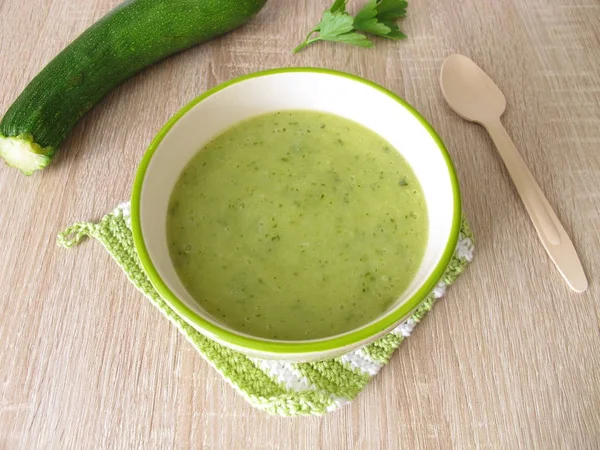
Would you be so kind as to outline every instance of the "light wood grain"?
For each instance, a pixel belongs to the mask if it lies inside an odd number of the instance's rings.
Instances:
[[[0,165],[0,449],[142,448],[259,449],[532,448],[599,448],[600,442],[600,145],[600,5],[597,0],[414,1],[403,27],[411,39],[403,42],[378,42],[375,51],[321,43],[296,56],[289,54],[330,1],[272,0],[252,23],[222,38],[177,55],[126,82],[83,119],[66,142],[55,166],[30,178]],[[286,419],[267,416],[249,407],[196,353],[165,319],[131,286],[101,246],[90,242],[71,252],[54,247],[56,233],[76,220],[97,218],[128,197],[135,168],[152,136],[174,111],[207,88],[238,75],[264,68],[306,65],[340,69],[372,79],[403,96],[429,119],[448,145],[460,175],[465,209],[478,238],[476,261],[357,400],[340,411],[321,418]],[[591,283],[584,295],[573,294],[551,265],[484,130],[457,117],[446,105],[437,84],[441,62],[452,52],[468,55],[493,77],[508,99],[505,125],[576,246]],[[119,1],[101,0],[82,2],[1,0],[0,5],[0,111],[5,111],[23,87],[59,50]]]

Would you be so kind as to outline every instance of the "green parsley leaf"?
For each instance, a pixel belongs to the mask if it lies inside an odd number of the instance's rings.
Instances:
[[[319,37],[324,40],[332,40],[335,36],[352,31],[353,29],[353,21],[352,17],[346,14],[338,13],[332,13],[329,11],[325,11],[322,19],[319,25],[320,35]]]
[[[339,42],[365,47],[372,47],[373,43],[362,34],[356,33],[353,29],[353,18],[349,14],[338,12],[333,13],[326,9],[320,22],[309,34],[304,42],[294,49],[293,53],[296,53],[312,43],[321,40]],[[316,37],[312,37],[315,33],[319,33]]]
[[[389,34],[392,31],[390,27],[383,23],[378,21],[377,17],[377,0],[369,0],[367,4],[358,12],[354,19],[354,28],[360,31],[382,36]]]
[[[406,16],[406,12],[408,5],[407,1],[403,0],[380,0],[377,4],[377,17],[379,21],[384,22],[394,21],[399,18],[403,18]]]
[[[398,26],[392,22],[385,22],[385,23],[390,29],[391,31],[386,35],[380,37],[383,37],[388,39],[397,40],[405,39],[408,37],[402,32],[401,32]]]
[[[368,39],[365,35],[356,32],[353,32],[335,36],[331,39],[322,39],[327,40],[349,44],[367,48],[371,48],[375,46],[372,41]]]
[[[348,0],[335,0],[333,5],[332,5],[329,10],[332,14],[333,13],[339,12],[344,13],[346,12],[346,7]]]
[[[335,0],[333,5],[327,10],[325,12],[337,13],[346,14],[346,7],[348,0]],[[315,26],[311,32],[308,36],[312,34],[320,31],[323,21],[324,18],[322,18],[321,22]]]
[[[354,18],[354,29],[389,39],[404,39],[406,37],[395,23],[395,20],[406,15],[407,2],[404,0],[369,0]]]
[[[348,0],[335,0],[332,6],[324,12],[320,22],[313,28],[302,43],[293,50],[294,54],[313,43],[319,41],[329,41],[340,42],[363,47],[373,47],[373,43],[363,34],[358,32],[367,33],[390,39],[402,39],[406,37],[395,23],[398,18],[405,17],[408,4],[405,0],[369,0],[357,14],[354,18],[345,11]]]

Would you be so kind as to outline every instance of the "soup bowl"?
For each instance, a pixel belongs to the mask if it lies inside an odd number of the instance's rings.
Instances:
[[[142,265],[153,285],[167,304],[191,326],[217,342],[253,357],[294,361],[308,361],[335,357],[370,343],[392,330],[409,317],[435,287],[449,264],[458,241],[461,212],[460,192],[453,164],[440,138],[420,114],[402,99],[377,84],[346,73],[314,68],[290,68],[253,73],[221,84],[193,100],[168,121],[151,143],[141,162],[135,178],[132,199],[132,227],[134,240]],[[202,147],[218,135],[241,121],[259,115],[283,110],[311,110],[330,113],[352,120],[375,132],[388,141],[408,162],[420,183],[425,199],[429,223],[428,238],[423,258],[412,282],[391,306],[374,320],[348,332],[326,338],[290,341],[261,338],[233,329],[208,313],[188,292],[177,275],[169,253],[166,228],[169,198],[183,169]]]

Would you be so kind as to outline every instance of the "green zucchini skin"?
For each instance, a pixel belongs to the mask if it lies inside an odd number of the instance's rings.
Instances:
[[[51,61],[28,85],[8,110],[0,123],[0,154],[9,164],[29,173],[48,164],[64,139],[81,117],[116,86],[144,68],[170,55],[227,32],[241,25],[257,13],[265,4],[267,0],[128,0],[114,9],[85,31]],[[13,158],[12,164],[7,156],[8,150],[3,153],[1,139],[12,138],[13,144],[18,141],[17,148],[30,141],[33,145],[29,151],[41,156],[43,161],[35,162],[39,167],[20,167],[22,157]]]

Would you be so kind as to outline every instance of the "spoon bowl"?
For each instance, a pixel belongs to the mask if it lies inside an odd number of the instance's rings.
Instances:
[[[493,119],[497,119],[504,113],[506,106],[505,96],[491,78],[477,65],[470,59],[462,55],[452,55],[445,60],[442,67],[440,81],[442,92],[450,107],[460,116],[469,121],[483,124]]]

